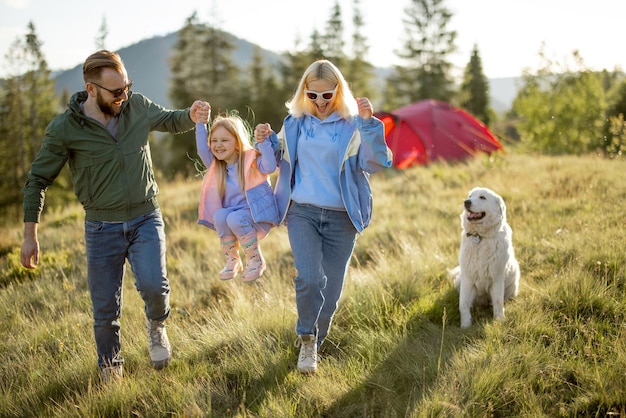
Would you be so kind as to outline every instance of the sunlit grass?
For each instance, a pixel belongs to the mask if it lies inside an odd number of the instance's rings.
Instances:
[[[39,268],[31,272],[19,267],[22,226],[4,227],[0,232],[0,416],[141,416],[336,417],[527,416],[564,417],[626,414],[626,211],[626,163],[590,156],[543,157],[511,154],[459,163],[441,163],[399,171],[391,170],[371,176],[375,203],[373,223],[359,238],[340,305],[316,376],[304,377],[295,370],[297,350],[294,346],[296,317],[293,284],[294,269],[285,227],[274,229],[261,245],[269,268],[258,282],[245,286],[239,279],[223,282],[216,277],[223,265],[216,233],[196,223],[200,179],[161,184],[160,200],[166,223],[172,310],[167,329],[175,352],[170,368],[155,372],[149,362],[142,304],[129,268],[125,282],[122,339],[126,373],[121,385],[101,385],[96,366],[90,301],[87,288],[81,208],[74,203],[45,213],[39,235],[43,253]],[[493,323],[489,309],[474,311],[475,324],[467,330],[459,329],[458,297],[446,273],[458,260],[461,203],[473,186],[491,187],[504,197],[522,277],[519,297],[506,305],[506,321]]]

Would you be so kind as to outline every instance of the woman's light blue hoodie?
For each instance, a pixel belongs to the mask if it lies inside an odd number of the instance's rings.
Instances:
[[[359,234],[370,224],[372,213],[372,195],[369,179],[369,175],[392,165],[392,153],[386,144],[384,136],[384,125],[378,118],[372,117],[366,120],[356,115],[353,120],[341,120],[341,124],[348,124],[347,128],[336,129],[342,134],[338,139],[343,157],[337,170],[341,195],[345,209]],[[278,134],[272,133],[269,139],[275,151],[278,164],[279,172],[274,192],[278,207],[280,223],[283,223],[291,200],[291,193],[294,180],[294,168],[297,157],[297,148],[301,130],[306,117],[296,118],[290,115],[285,118],[282,129]]]

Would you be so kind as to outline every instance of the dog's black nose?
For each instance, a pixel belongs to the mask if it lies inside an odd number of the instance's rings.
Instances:
[[[471,206],[471,202],[472,203],[470,199],[466,199],[464,202],[464,207],[469,210]]]

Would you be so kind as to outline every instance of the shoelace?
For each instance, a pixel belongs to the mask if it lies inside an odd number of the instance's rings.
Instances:
[[[150,334],[150,340],[151,346],[159,345],[161,346],[165,346],[164,339],[164,328],[163,326],[159,326],[151,329]]]
[[[313,345],[305,345],[304,348],[304,350],[301,355],[301,358],[309,358],[314,359],[314,354]]]
[[[309,358],[313,359],[315,355],[315,348],[314,350],[315,345],[312,341],[310,344],[303,344],[301,339],[297,338],[293,345],[297,348],[305,347],[303,348],[305,349],[300,351],[300,359]]]

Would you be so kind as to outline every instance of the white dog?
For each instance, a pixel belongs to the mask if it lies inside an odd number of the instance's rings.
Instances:
[[[459,260],[459,265],[450,273],[455,276],[455,287],[459,292],[459,309],[462,329],[472,325],[471,309],[474,303],[486,305],[492,303],[494,319],[504,319],[504,301],[517,296],[520,277],[519,265],[515,257],[512,241],[512,231],[506,220],[506,206],[501,196],[489,189],[477,187],[472,189],[464,203],[464,209],[461,216],[462,233]]]

